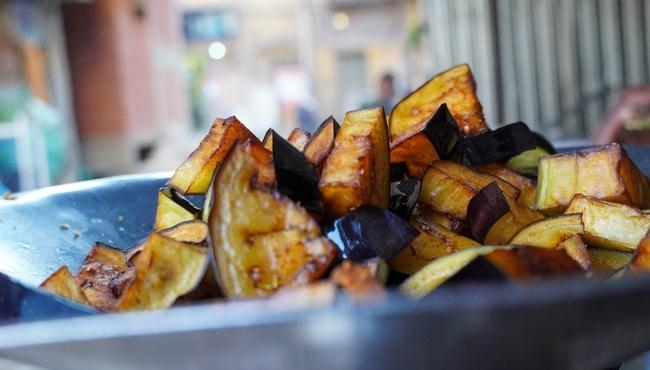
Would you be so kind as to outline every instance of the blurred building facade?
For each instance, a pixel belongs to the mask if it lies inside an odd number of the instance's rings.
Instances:
[[[478,93],[491,127],[522,120],[552,139],[583,139],[591,134],[623,88],[650,82],[650,0],[168,0],[0,0],[0,97],[13,86],[24,86],[31,96],[54,110],[63,136],[64,165],[60,173],[39,185],[81,179],[83,167],[88,169],[91,177],[159,169],[170,170],[179,164],[199,142],[214,118],[235,115],[261,137],[270,126],[284,135],[296,126],[312,130],[330,114],[341,121],[345,112],[376,102],[381,76],[388,72],[395,76],[397,97],[402,97],[435,74],[458,63],[471,63],[478,85]],[[39,153],[32,147],[12,147],[13,152]],[[31,186],[39,186],[36,174]]]

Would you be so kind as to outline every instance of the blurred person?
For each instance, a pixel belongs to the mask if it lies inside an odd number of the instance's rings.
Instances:
[[[616,142],[632,144],[650,144],[650,84],[643,86],[625,89],[621,94],[617,102],[607,113],[604,121],[600,126],[593,140],[594,144],[606,144],[616,141]]]
[[[377,98],[375,101],[364,104],[365,108],[378,106],[382,106],[386,114],[389,114],[394,106],[398,103],[398,99],[395,86],[395,78],[393,74],[389,72],[385,72],[381,77],[379,84],[379,93]]]

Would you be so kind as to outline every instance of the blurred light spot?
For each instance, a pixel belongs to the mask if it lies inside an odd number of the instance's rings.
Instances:
[[[215,42],[211,43],[208,49],[208,53],[209,57],[215,60],[217,60],[221,59],[226,55],[227,49],[225,45],[221,42],[216,41],[218,42]]]
[[[349,16],[344,12],[336,12],[332,17],[332,26],[337,30],[342,30],[346,29],[349,25],[350,21]]]

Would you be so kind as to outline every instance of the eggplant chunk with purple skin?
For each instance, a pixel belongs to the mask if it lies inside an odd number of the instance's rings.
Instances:
[[[336,137],[334,147],[325,161],[318,186],[321,193],[327,218],[333,219],[364,205],[369,205],[381,208],[387,208],[389,204],[389,179],[390,171],[389,158],[388,129],[383,108],[379,107],[347,112]]]
[[[466,219],[468,205],[471,199],[483,188],[492,182],[496,182],[506,198],[516,200],[519,195],[519,190],[507,182],[497,177],[475,171],[466,166],[450,161],[436,161],[429,168],[422,179],[421,189],[419,195],[419,202],[426,204],[436,211],[462,220]]]
[[[453,232],[435,222],[420,214],[411,216],[410,223],[420,234],[405,248],[398,252],[395,256],[388,260],[388,265],[394,270],[404,274],[413,274],[433,260],[440,257],[465,249],[478,246],[478,242]]]
[[[276,191],[258,186],[255,181],[258,170],[256,162],[245,153],[239,145],[235,145],[224,160],[213,180],[212,202],[209,219],[211,241],[218,273],[219,282],[223,292],[228,298],[247,298],[267,296],[284,287],[308,284],[324,275],[336,255],[336,248],[333,243],[323,236],[319,225],[306,210]]]
[[[321,169],[324,161],[333,149],[336,136],[340,127],[339,123],[331,116],[323,122],[305,145],[302,151],[307,159],[318,168]]]
[[[189,156],[177,169],[169,181],[169,185],[174,188],[185,194],[203,194],[207,191],[214,172],[232,145],[237,141],[243,142],[250,139],[259,150],[264,149],[261,143],[250,130],[243,125],[236,117],[233,116],[226,119],[216,119],[212,125],[209,132],[194,151]]]
[[[338,218],[333,222],[332,227],[327,236],[338,245],[341,250],[343,258],[356,262],[362,262],[366,260],[378,257],[384,260],[390,259],[417,237],[418,231],[407,222],[387,209],[370,206],[365,206],[353,211],[349,212]]]

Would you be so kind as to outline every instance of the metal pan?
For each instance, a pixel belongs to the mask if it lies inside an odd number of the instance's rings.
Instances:
[[[441,290],[416,304],[394,293],[379,302],[358,304],[339,297],[331,304],[323,306],[317,303],[294,306],[261,301],[202,304],[160,311],[82,316],[31,321],[0,326],[0,356],[51,369],[192,369],[215,368],[240,369],[393,369],[397,368],[484,369],[520,368],[533,369],[600,369],[615,365],[650,348],[650,279],[640,278],[598,283],[582,279],[552,280],[529,285],[489,284]],[[55,187],[24,194],[14,201],[0,201],[0,271],[29,287],[34,287],[59,266],[67,263],[74,271],[97,239],[116,246],[127,247],[149,234],[153,219],[157,190],[170,174],[154,174],[111,178]],[[629,154],[646,173],[650,173],[650,149],[645,147],[627,147]]]

